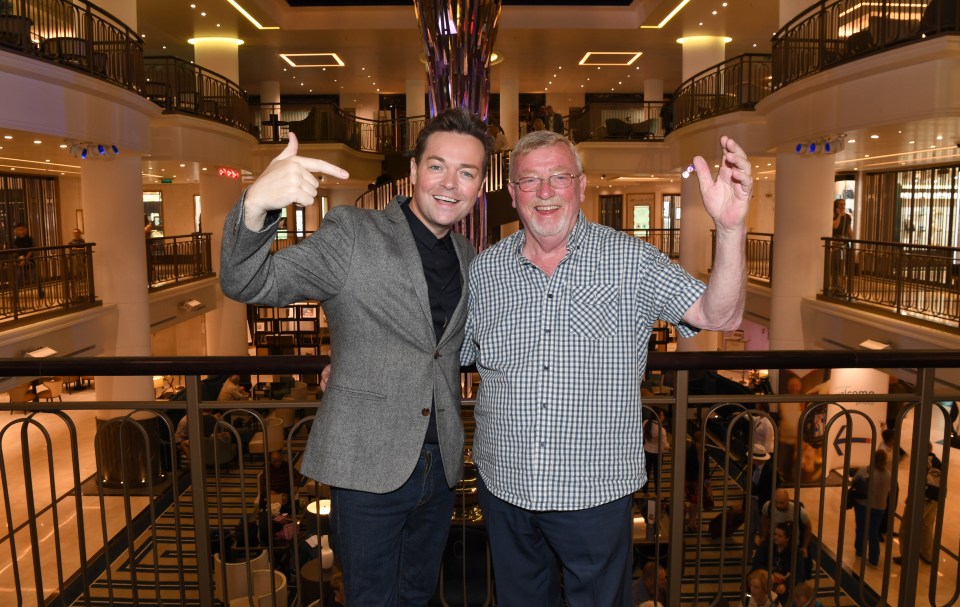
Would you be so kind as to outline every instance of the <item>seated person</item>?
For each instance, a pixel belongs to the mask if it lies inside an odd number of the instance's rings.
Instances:
[[[786,600],[795,584],[809,579],[809,573],[806,567],[806,560],[799,554],[799,550],[791,546],[793,527],[791,522],[781,522],[774,526],[772,551],[769,541],[761,543],[756,552],[753,562],[753,570],[766,569],[769,565],[770,589],[776,593],[781,604]],[[792,567],[796,570],[791,573]]]
[[[229,377],[224,383],[218,396],[218,401],[225,401],[248,400],[249,396],[244,387],[240,383],[240,376],[235,374]]]
[[[762,569],[756,569],[748,575],[747,580],[750,600],[747,607],[767,607],[772,605],[777,599],[777,594],[770,590],[769,585],[769,576],[766,570]]]
[[[666,605],[667,577],[665,568],[661,566],[655,561],[651,560],[644,565],[642,577],[633,581],[632,586],[632,605],[638,606],[650,601],[656,604]]]
[[[188,415],[183,415],[176,428],[174,439],[179,451],[188,462],[190,457],[189,446]],[[202,422],[204,436],[212,436],[216,427],[217,421],[222,417],[220,413],[213,414],[203,413]]]
[[[289,513],[293,498],[293,489],[301,483],[302,477],[297,470],[293,471],[294,479],[291,485],[290,473],[286,460],[280,451],[272,451],[269,455],[270,462],[269,477],[269,487],[267,487],[267,474],[262,475],[260,482],[260,492],[264,497],[262,507],[267,503],[266,498],[270,496],[270,503],[279,502],[284,512]]]

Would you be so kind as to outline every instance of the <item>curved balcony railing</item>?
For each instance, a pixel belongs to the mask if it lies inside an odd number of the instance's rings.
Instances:
[[[872,305],[898,315],[926,320],[955,327],[960,326],[960,248],[915,245],[889,242],[829,238],[823,238],[825,248],[824,267],[823,298]]]
[[[0,323],[15,321],[34,316],[71,312],[98,304],[95,293],[93,269],[93,242],[85,244],[10,250],[0,255]]]
[[[760,54],[743,54],[709,68],[695,75],[682,84],[675,94],[673,114],[675,128],[720,115],[737,111],[752,110],[758,102],[771,92],[770,84],[772,71],[772,63],[770,55]]]
[[[4,472],[0,498],[7,508],[0,534],[0,579],[12,605],[151,603],[212,606],[246,595],[252,570],[273,564],[290,596],[271,590],[260,604],[285,605],[296,587],[298,605],[316,601],[325,587],[320,564],[334,560],[325,537],[329,532],[329,489],[296,472],[318,405],[317,376],[330,359],[325,356],[263,356],[257,357],[4,359],[0,363],[3,388],[21,400],[1,403],[0,462]],[[785,487],[794,503],[802,502],[811,522],[808,555],[816,564],[811,583],[828,604],[926,604],[926,594],[948,596],[959,588],[953,575],[932,575],[920,559],[923,534],[928,452],[942,460],[940,487],[950,487],[952,447],[949,402],[960,400],[950,376],[960,365],[956,351],[821,351],[650,353],[645,387],[659,396],[644,397],[644,417],[657,405],[666,413],[673,453],[659,462],[657,480],[632,496],[637,509],[630,533],[633,547],[667,568],[665,605],[741,604],[754,545],[735,532],[730,512],[761,497],[750,482],[756,465],[749,455],[757,417],[770,417],[757,406],[771,403],[802,432],[773,435],[774,488]],[[881,546],[881,572],[869,576],[865,560],[854,560],[854,512],[837,506],[849,498],[851,470],[870,460],[884,422],[894,431],[892,468],[900,471],[889,491],[891,529],[900,529],[899,543],[890,532]],[[464,475],[450,523],[450,536],[470,535],[481,549],[448,556],[439,590],[441,601],[456,602],[471,579],[471,596],[491,594],[485,540],[471,535],[485,514],[475,504],[475,478]],[[138,377],[173,399],[134,401],[94,394],[47,403],[31,400],[78,378]],[[957,528],[943,520],[951,502],[942,493],[931,535],[932,562],[947,572],[956,567]],[[277,473],[286,476],[291,537],[281,540],[273,533],[258,534],[257,524],[272,529],[268,492]],[[236,372],[255,400],[216,402],[222,381]],[[783,376],[802,379],[801,393],[771,393],[769,382],[754,380],[777,368]],[[888,377],[875,369],[897,370],[909,381],[895,394],[875,393],[876,374],[885,389]],[[466,395],[461,410],[467,448],[473,447],[475,401]],[[277,449],[289,456],[282,466],[274,469],[264,451]],[[181,419],[191,441],[177,444],[175,429]],[[800,509],[794,510],[792,544],[798,546]],[[690,499],[690,482],[712,501]],[[743,529],[749,529],[760,513],[747,509]],[[740,382],[715,372],[735,368]],[[225,555],[234,563],[239,575],[228,574]],[[281,419],[275,434],[264,419]],[[791,557],[786,566],[795,571],[799,564]]]
[[[148,281],[150,292],[213,276],[210,233],[196,233],[188,235],[151,238],[146,240]]]
[[[408,176],[398,180],[382,184],[369,190],[357,198],[355,206],[368,209],[382,209],[397,195],[412,196],[413,189]],[[509,161],[511,152],[506,151],[492,154],[489,162],[485,184],[485,192],[491,192],[506,188],[509,178]]]
[[[298,234],[296,231],[283,229],[278,229],[275,235],[271,250],[274,252],[281,250],[294,245],[313,234],[313,231],[303,231]]]
[[[773,42],[773,75],[772,88],[776,90],[800,79],[844,62],[883,51],[891,47],[918,41],[930,36],[960,32],[960,17],[955,0],[918,0],[911,2],[863,2],[859,0],[821,0],[790,21],[776,33]]]
[[[41,59],[54,62],[108,81],[128,89],[141,92],[143,83],[143,42],[139,35],[108,12],[85,0],[12,0],[3,4],[8,9],[0,14],[0,47],[14,50]]]
[[[315,104],[263,104],[252,108],[252,121],[262,143],[285,143],[292,131],[302,143],[340,143],[359,151],[378,153],[403,152],[412,150],[415,146],[417,136],[424,126],[425,118],[421,116],[408,117],[400,120],[375,120],[363,118],[345,112],[334,103],[319,103]]]
[[[642,103],[593,103],[565,117],[565,124],[569,138],[575,142],[606,140],[630,140],[639,141],[646,140],[653,141],[662,139],[670,127],[670,119],[665,110],[668,104],[661,102],[646,102]]]
[[[773,254],[774,248],[774,234],[768,233],[748,232],[745,245],[746,265],[747,277],[755,282],[766,283],[769,287],[772,283]],[[716,248],[716,231],[711,229],[712,249],[711,266],[715,262]]]
[[[145,74],[144,96],[168,111],[176,111],[212,119],[251,132],[249,120],[249,105],[246,93],[237,85],[222,75],[179,58],[170,56],[143,58]]]
[[[623,232],[634,236],[654,246],[672,259],[679,259],[680,251],[680,231],[676,228],[669,228],[665,229],[624,229]]]

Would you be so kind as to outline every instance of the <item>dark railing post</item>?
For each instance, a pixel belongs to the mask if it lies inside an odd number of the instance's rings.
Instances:
[[[671,488],[670,528],[667,570],[671,572],[683,572],[685,547],[684,536],[684,527],[686,520],[684,513],[684,500],[688,423],[689,370],[677,370],[675,392],[676,401],[673,413],[673,476]],[[680,605],[682,575],[669,575],[668,590],[671,607]],[[658,476],[658,493],[660,480]]]
[[[204,607],[213,607],[213,591],[211,566],[212,558],[212,549],[210,541],[208,504],[206,487],[207,483],[205,468],[206,463],[203,459],[203,431],[202,414],[200,408],[200,385],[198,376],[186,376],[187,415],[188,436],[192,438],[189,443],[189,447],[191,463],[190,470],[193,504],[193,517],[195,537],[197,576],[200,604]]]
[[[904,290],[904,283],[906,279],[905,273],[904,262],[905,249],[901,246],[897,247],[894,270],[895,290],[895,309],[898,314],[902,311],[902,301]]]

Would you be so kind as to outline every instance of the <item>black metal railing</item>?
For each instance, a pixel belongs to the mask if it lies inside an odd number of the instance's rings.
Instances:
[[[955,0],[919,0],[912,2],[862,2],[858,0],[821,0],[790,21],[777,32],[773,40],[773,73],[772,88],[776,90],[802,78],[847,61],[879,52],[898,45],[919,41],[930,36],[960,32],[960,18]]]
[[[673,113],[675,128],[720,115],[737,111],[753,110],[756,104],[771,92],[772,63],[770,54],[742,54],[700,72],[689,79],[678,88],[674,96]]]
[[[673,228],[665,229],[624,229],[623,232],[634,236],[642,240],[651,244],[672,259],[679,259],[680,251],[680,238],[679,229]]]
[[[774,246],[774,234],[768,233],[748,232],[745,245],[746,265],[748,279],[772,285],[773,250]],[[711,257],[711,268],[715,262],[716,248],[716,231],[711,229],[711,240],[712,244]]]
[[[647,102],[643,103],[593,103],[576,112],[571,113],[565,120],[568,137],[575,142],[603,140],[662,140],[669,127],[668,120],[663,111],[665,102]]]
[[[147,255],[147,266],[149,289],[153,291],[204,278],[213,277],[210,233],[195,233],[186,235],[146,239]]]
[[[303,231],[298,234],[296,231],[290,230],[277,230],[272,246],[272,251],[275,252],[294,245],[313,234],[313,231]]]
[[[57,63],[137,92],[143,89],[143,42],[139,35],[112,15],[86,0],[11,0],[3,5],[8,9],[0,15],[0,47],[15,50],[33,57]]]
[[[247,93],[235,83],[224,76],[185,60],[170,56],[151,56],[143,59],[146,79],[143,95],[168,111],[180,112],[211,119],[252,133]]]
[[[355,207],[371,209],[383,209],[396,195],[412,196],[413,188],[407,176],[398,180],[382,184],[371,189],[359,196],[355,202]],[[509,180],[509,171],[510,151],[492,153],[488,166],[484,192],[490,192],[500,190],[506,187]]]
[[[261,143],[285,143],[292,131],[302,143],[341,143],[359,151],[379,153],[402,152],[412,150],[415,146],[417,136],[424,126],[425,118],[421,116],[407,117],[400,120],[375,120],[363,118],[345,112],[333,103],[312,104],[263,104],[252,108],[252,120],[259,133]]]
[[[93,272],[93,242],[80,245],[74,245],[11,250],[0,255],[0,323],[17,320],[43,312],[58,313],[72,312],[82,308],[97,305]]]
[[[888,309],[898,315],[921,318],[956,327],[960,324],[960,248],[916,245],[876,241],[823,238],[825,248],[823,298],[871,304]]]
[[[277,356],[221,358],[92,358],[0,360],[0,372],[10,393],[28,394],[43,377],[46,390],[69,377],[142,376],[145,384],[157,378],[185,376],[185,388],[169,401],[92,400],[0,403],[0,410],[13,412],[0,430],[0,468],[5,514],[0,532],[0,579],[18,605],[44,605],[57,596],[67,604],[116,604],[120,601],[210,605],[246,596],[255,569],[277,571],[261,605],[310,604],[330,576],[328,488],[295,473],[318,405],[308,378],[316,379],[328,357]],[[810,515],[813,538],[808,551],[816,566],[807,581],[826,604],[944,604],[928,598],[956,593],[957,579],[936,575],[937,567],[956,570],[957,529],[943,523],[948,496],[941,494],[935,523],[925,531],[922,507],[927,483],[928,452],[942,460],[940,487],[948,491],[953,437],[949,410],[960,397],[952,376],[960,366],[960,351],[699,352],[650,354],[646,387],[657,396],[643,398],[646,419],[656,406],[665,411],[673,450],[659,459],[656,478],[634,496],[633,544],[638,557],[667,565],[666,604],[707,606],[743,601],[754,538],[732,533],[738,508],[744,529],[752,529],[760,513],[741,506],[763,498],[750,483],[756,463],[750,456],[758,420],[771,417],[758,404],[772,404],[804,431],[789,435],[774,430],[772,467],[804,482],[785,485],[775,474],[771,493],[781,487]],[[853,511],[837,507],[848,499],[851,472],[872,459],[881,425],[890,419],[894,473],[887,500],[891,523],[876,571],[853,557]],[[482,544],[476,561],[453,550],[444,561],[441,591],[448,601],[467,590],[489,596],[491,581],[468,573],[487,567],[483,518],[468,477],[458,488],[451,533],[453,543],[469,531]],[[292,489],[289,504],[292,540],[274,534],[267,491],[273,474],[285,474]],[[805,370],[796,390],[772,395],[762,385],[728,378],[740,374],[751,377],[776,369]],[[908,389],[898,394],[849,392],[851,379],[867,382],[878,372],[885,387],[888,377],[876,368],[908,374]],[[215,402],[221,380],[235,373],[248,378],[253,401]],[[475,402],[467,398],[461,408],[468,448],[473,444]],[[920,536],[929,532],[933,549],[929,577],[921,564]],[[271,468],[266,452],[279,449],[288,459],[280,469]],[[798,551],[785,562],[794,580],[800,577]],[[792,544],[798,546],[800,512],[794,509]],[[175,428],[201,439],[178,445]],[[222,413],[206,433],[204,414]],[[469,395],[474,384],[469,374],[463,379]],[[891,530],[900,527],[899,551]],[[899,445],[910,451],[909,459],[899,456]],[[695,478],[687,458],[697,459]]]

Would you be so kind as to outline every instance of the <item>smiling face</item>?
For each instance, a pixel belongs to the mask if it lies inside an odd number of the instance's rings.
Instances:
[[[483,145],[476,137],[459,133],[441,131],[432,134],[428,137],[420,163],[411,158],[411,182],[415,189],[410,205],[413,212],[436,237],[441,238],[448,233],[452,226],[465,217],[472,209],[483,184],[485,176],[482,171],[486,152]]]
[[[570,187],[555,189],[548,184],[549,176],[562,173],[579,175],[576,159],[568,147],[559,143],[551,146],[535,149],[514,159],[515,167],[512,173],[516,181],[530,176],[542,179],[538,188],[531,192],[522,191],[513,181],[509,185],[509,191],[518,214],[529,236],[546,248],[559,242],[565,242],[576,222],[586,186],[586,179],[581,175],[575,179]]]

